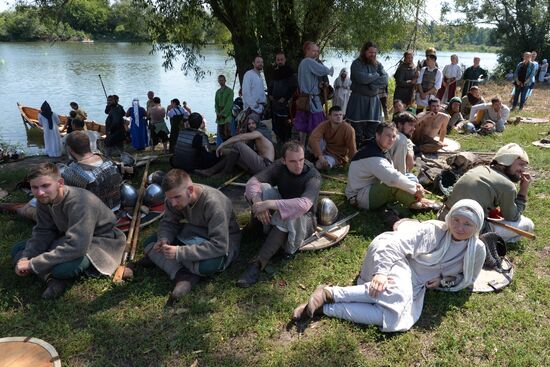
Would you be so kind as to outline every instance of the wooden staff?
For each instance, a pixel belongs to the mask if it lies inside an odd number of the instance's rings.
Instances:
[[[232,185],[234,182],[236,180],[242,176],[247,172],[245,171],[243,171],[241,172],[232,178],[228,180],[218,187],[216,188],[219,190],[220,190],[228,185]],[[245,186],[245,184],[242,185]]]
[[[128,234],[124,253],[119,266],[116,270],[113,279],[113,283],[120,283],[124,272],[125,266],[129,253],[131,250],[136,224],[138,221],[138,215],[140,218],[141,214],[140,210],[143,196],[145,189],[145,185],[147,181],[148,172],[149,168],[150,160],[149,160],[146,165],[144,173],[142,179],[139,192],[135,207],[134,206],[133,214]],[[137,244],[137,237],[136,242]]]
[[[134,259],[137,247],[137,242],[138,242],[141,225],[141,211],[139,211],[135,225],[135,230],[132,238],[132,242],[130,250],[129,260],[131,261]]]
[[[323,90],[324,102],[325,114],[328,115],[328,109],[329,111],[328,104],[328,87],[325,85],[323,85]]]
[[[343,179],[336,177],[325,174],[321,174],[321,176],[325,178],[330,179],[347,184],[347,181]]]
[[[536,235],[532,233],[525,231],[513,226],[503,223],[497,219],[491,218],[486,218],[486,220],[496,225],[504,228],[520,235],[529,239],[534,240],[536,239]]]
[[[320,191],[319,194],[324,195],[341,195],[345,196],[345,193],[343,192],[325,191]],[[246,187],[246,183],[235,182],[231,182],[227,185],[242,187]]]

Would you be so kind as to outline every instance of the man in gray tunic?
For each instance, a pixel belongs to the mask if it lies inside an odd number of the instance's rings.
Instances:
[[[201,276],[207,276],[226,269],[238,254],[241,235],[230,200],[218,190],[207,186],[193,183],[190,177],[185,171],[178,169],[172,169],[166,175],[161,184],[166,196],[165,213],[160,223],[157,234],[146,240],[147,244],[144,249],[145,257],[140,261],[141,265],[147,266],[155,264],[169,275],[170,279],[175,280],[175,286],[170,296],[170,300],[177,300],[191,290],[193,286],[197,284]]]
[[[384,69],[383,65],[376,60],[377,50],[377,46],[372,42],[368,41],[363,46],[357,59],[352,62],[351,69],[352,93],[346,111],[346,118],[355,130],[356,138],[356,144],[358,151],[364,146],[367,140],[374,138],[376,127],[383,118],[381,104],[378,94],[379,90],[387,87],[388,81],[388,77]]]
[[[41,296],[46,299],[56,298],[62,294],[66,288],[69,280],[82,274],[111,276],[118,266],[124,251],[126,238],[122,232],[115,227],[116,218],[112,211],[94,194],[81,188],[66,186],[57,166],[48,162],[31,169],[28,176],[33,194],[38,199],[37,214],[37,223],[33,229],[32,236],[29,240],[18,242],[11,251],[16,274],[24,277],[33,273],[47,282],[47,288]],[[131,277],[131,270],[126,270],[123,278]]]

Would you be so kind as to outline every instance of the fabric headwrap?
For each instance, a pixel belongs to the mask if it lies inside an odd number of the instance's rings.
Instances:
[[[513,143],[509,143],[499,149],[495,155],[494,160],[498,163],[505,166],[509,166],[513,164],[516,159],[520,159],[528,163],[529,163],[529,159],[527,154],[524,149],[517,144]]]
[[[47,101],[44,101],[40,109],[40,114],[48,120],[48,129],[53,129],[53,119],[52,117],[53,113],[50,106]]]

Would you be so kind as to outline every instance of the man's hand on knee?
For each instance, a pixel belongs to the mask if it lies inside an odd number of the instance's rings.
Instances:
[[[164,244],[161,246],[161,250],[164,255],[166,259],[175,259],[176,257],[177,250],[177,246],[172,245],[168,244]]]

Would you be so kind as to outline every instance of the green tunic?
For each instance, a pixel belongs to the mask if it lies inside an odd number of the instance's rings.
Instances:
[[[500,207],[501,214],[505,220],[511,221],[515,221],[519,220],[526,206],[526,202],[524,198],[518,197],[515,184],[507,177],[503,174],[487,166],[478,166],[468,171],[457,181],[449,198],[446,203],[449,208],[453,206],[456,202],[462,199],[472,199],[478,202],[484,210],[486,217],[490,210]]]
[[[233,92],[233,90],[226,86],[224,86],[217,90],[215,96],[215,111],[217,115],[216,123],[222,125],[231,122],[232,118]],[[223,116],[221,118],[217,116]]]

